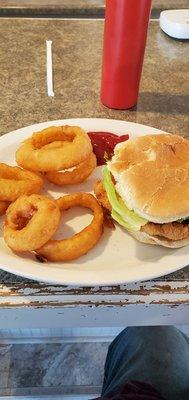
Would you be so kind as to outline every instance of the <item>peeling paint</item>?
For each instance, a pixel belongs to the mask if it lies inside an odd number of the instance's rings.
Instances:
[[[13,308],[60,308],[87,307],[94,308],[127,307],[130,305],[139,305],[143,304],[146,308],[152,305],[157,305],[173,307],[177,307],[181,305],[189,305],[189,287],[188,282],[172,281],[166,283],[161,281],[156,282],[150,281],[151,282],[137,283],[133,283],[129,285],[125,285],[109,287],[103,287],[83,288],[79,287],[75,288],[67,286],[49,285],[37,283],[14,284],[0,285],[0,309]]]
[[[59,295],[65,294],[84,295],[89,295],[93,294],[106,295],[111,293],[112,295],[121,294],[144,296],[147,296],[152,293],[189,293],[189,286],[188,282],[171,282],[165,285],[165,282],[158,282],[158,284],[152,281],[153,282],[147,282],[142,285],[137,283],[126,285],[106,287],[89,287],[85,288],[81,287],[55,286],[48,285],[42,284],[20,284],[10,285],[8,284],[4,285],[0,285],[0,296],[8,296],[6,295],[17,296],[23,295],[26,296],[35,296],[37,295],[46,296],[54,294]]]
[[[126,308],[126,307],[131,305],[135,306],[140,305],[146,305],[144,306],[149,307],[152,305],[162,306],[165,305],[172,308],[176,307],[189,305],[189,299],[175,299],[175,297],[172,301],[167,299],[163,300],[155,300],[151,301],[147,304],[141,300],[125,300],[124,302],[118,301],[110,301],[112,302],[104,301],[94,302],[89,300],[83,301],[75,301],[71,302],[61,301],[55,301],[51,300],[47,301],[39,301],[41,300],[27,302],[27,303],[23,301],[19,303],[15,302],[10,302],[6,301],[0,304],[0,309],[15,308],[69,308],[73,308],[77,307],[79,308],[84,307],[91,308],[95,308],[100,307],[98,308],[122,307]]]

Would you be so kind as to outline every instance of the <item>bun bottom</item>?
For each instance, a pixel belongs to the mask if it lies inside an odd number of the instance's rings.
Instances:
[[[176,241],[167,240],[164,238],[157,237],[151,236],[145,232],[137,231],[138,232],[133,231],[129,231],[129,235],[130,233],[134,238],[143,243],[155,245],[159,245],[170,248],[180,248],[189,245],[189,238],[187,239],[180,240]]]

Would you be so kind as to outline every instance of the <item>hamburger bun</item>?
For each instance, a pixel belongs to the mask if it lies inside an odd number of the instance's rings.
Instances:
[[[175,221],[189,217],[189,141],[177,135],[162,134],[158,135],[147,135],[118,144],[115,149],[113,158],[107,165],[109,169],[116,181],[115,186],[117,191],[130,209],[134,210],[135,213],[151,222],[158,223],[166,223]],[[150,236],[143,232],[137,232],[144,241],[152,240]],[[175,247],[180,247],[178,243],[170,243]],[[161,239],[154,239],[156,244]]]
[[[141,231],[133,232],[135,231],[129,231],[129,234],[139,241],[143,243],[154,245],[159,245],[170,248],[180,248],[189,245],[189,238],[181,240],[167,240],[166,238],[162,237],[151,236],[145,232]]]

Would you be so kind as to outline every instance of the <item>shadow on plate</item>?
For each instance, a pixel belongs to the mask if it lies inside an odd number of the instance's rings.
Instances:
[[[119,227],[125,235],[130,237],[135,243],[135,255],[138,260],[145,262],[155,262],[161,259],[174,253],[177,249],[166,248],[162,246],[154,245],[150,245],[143,243],[140,242],[129,234],[130,233],[120,226]]]
[[[176,252],[176,249],[166,248],[162,246],[154,245],[150,245],[143,243],[141,243],[136,240],[136,256],[140,261],[151,262],[156,262],[163,258],[168,256]]]

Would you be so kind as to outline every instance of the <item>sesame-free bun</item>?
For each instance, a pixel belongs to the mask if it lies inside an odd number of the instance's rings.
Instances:
[[[116,189],[129,208],[133,210],[139,215],[149,221],[156,223],[166,223],[189,217],[189,140],[183,138],[177,135],[161,134],[155,135],[148,135],[129,140],[116,146],[112,160],[108,163],[108,167],[116,181]]]
[[[189,245],[189,238],[184,239],[180,240],[174,240],[176,241],[170,240],[165,239],[167,238],[161,237],[152,236],[142,231],[129,231],[129,234],[139,241],[143,243],[155,245],[159,245],[170,248],[180,248]]]

